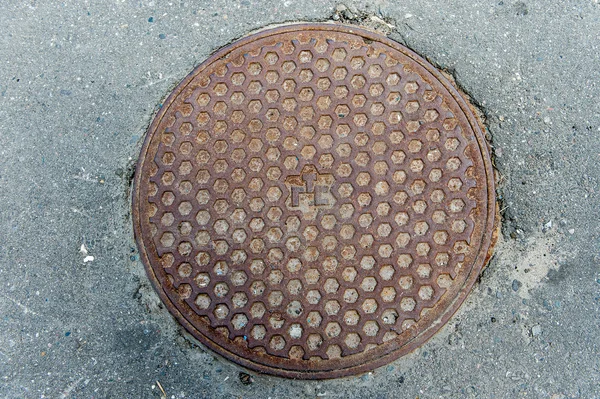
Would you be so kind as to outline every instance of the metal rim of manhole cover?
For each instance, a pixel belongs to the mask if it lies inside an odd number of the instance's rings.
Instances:
[[[486,261],[491,245],[495,211],[493,170],[485,138],[476,116],[452,83],[424,59],[399,44],[370,31],[337,24],[298,24],[262,31],[224,47],[199,66],[175,88],[148,129],[136,172],[133,199],[134,226],[142,261],[162,301],[182,325],[203,344],[236,363],[261,372],[293,378],[321,379],[357,374],[388,363],[418,347],[443,326],[467,296]]]

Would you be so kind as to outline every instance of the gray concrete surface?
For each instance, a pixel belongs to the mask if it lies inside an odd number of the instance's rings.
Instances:
[[[504,218],[503,233],[496,254],[464,306],[444,329],[420,349],[390,365],[358,377],[318,382],[292,381],[254,374],[253,384],[244,386],[237,377],[242,369],[189,342],[149,286],[136,253],[130,218],[129,191],[131,168],[147,126],[165,95],[193,68],[217,48],[256,29],[276,22],[327,20],[334,14],[336,1],[264,1],[260,0],[172,1],[147,0],[73,1],[3,0],[0,9],[0,357],[0,396],[6,398],[161,398],[161,385],[169,398],[553,398],[600,398],[600,7],[598,0],[524,1],[405,1],[345,2],[350,9],[341,18],[385,17],[395,28],[391,35],[450,72],[484,110],[502,179],[499,191]],[[84,263],[83,243],[94,260]]]

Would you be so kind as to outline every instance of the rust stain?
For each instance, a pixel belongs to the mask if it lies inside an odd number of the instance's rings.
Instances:
[[[307,24],[286,26],[261,32],[225,47],[195,69],[173,92],[149,128],[136,171],[133,207],[136,237],[148,275],[167,307],[193,336],[223,356],[254,370],[292,378],[322,379],[361,373],[392,361],[422,344],[446,322],[463,301],[491,253],[496,212],[493,172],[487,144],[477,116],[451,82],[430,64],[406,48],[375,33],[343,25]]]

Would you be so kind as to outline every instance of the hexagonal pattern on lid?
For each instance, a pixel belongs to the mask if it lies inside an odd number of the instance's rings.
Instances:
[[[448,320],[469,292],[490,252],[495,211],[493,172],[485,140],[477,120],[467,102],[439,71],[408,49],[374,33],[342,25],[312,24],[281,27],[255,34],[225,47],[199,66],[174,90],[149,128],[136,172],[133,205],[136,237],[147,272],[164,303],[189,332],[207,346],[234,361],[255,370],[295,378],[328,378],[359,373],[386,364],[422,344]]]

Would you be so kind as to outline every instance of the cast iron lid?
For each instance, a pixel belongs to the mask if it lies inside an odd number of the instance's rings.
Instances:
[[[175,88],[150,126],[136,170],[133,209],[135,233],[148,276],[171,313],[200,342],[220,354],[253,370],[294,378],[331,378],[364,372],[387,363],[416,348],[440,329],[464,300],[485,263],[491,243],[495,208],[493,172],[484,135],[468,104],[448,80],[429,63],[406,48],[373,32],[336,24],[305,24],[280,27],[248,36],[214,53]]]

